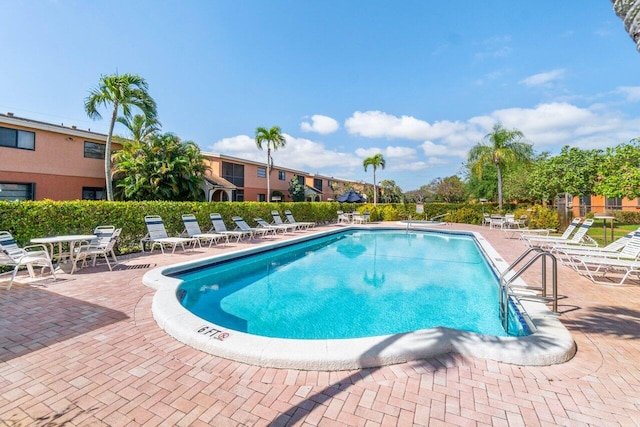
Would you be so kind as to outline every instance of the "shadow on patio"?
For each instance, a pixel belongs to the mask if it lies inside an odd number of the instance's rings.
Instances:
[[[124,313],[74,298],[64,296],[47,290],[45,286],[56,282],[53,278],[29,284],[15,284],[10,291],[0,291],[0,361],[7,361],[25,354],[80,335],[85,333],[128,318]],[[58,279],[57,281],[70,280],[75,279]]]

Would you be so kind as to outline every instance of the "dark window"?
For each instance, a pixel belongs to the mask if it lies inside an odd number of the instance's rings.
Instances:
[[[85,200],[105,200],[104,188],[92,187],[83,187],[82,192],[82,199]]]
[[[233,190],[232,193],[232,201],[241,202],[245,201],[244,200],[244,190]]]
[[[101,144],[92,142],[84,141],[84,157],[86,158],[103,159],[104,161],[105,155],[105,144]]]
[[[244,165],[237,164],[224,162],[222,164],[222,177],[233,184],[239,187],[244,187]]]
[[[279,180],[286,180],[286,173],[284,171],[280,171],[279,170],[278,175]]]
[[[6,201],[29,200],[34,200],[34,196],[35,192],[34,189],[35,185],[31,183],[27,184],[9,183],[0,183],[0,200]]]
[[[318,189],[318,190],[322,191],[323,183],[322,179],[314,179],[314,188]]]
[[[35,148],[35,133],[33,132],[25,131],[2,127],[0,127],[0,146],[23,149],[34,150]]]
[[[262,167],[258,167],[257,170],[257,177],[262,178],[266,178],[267,173],[266,172],[266,168]]]
[[[305,178],[302,176],[297,176],[298,181],[300,185],[305,185]]]
[[[609,198],[607,197],[605,201],[605,206],[607,210],[621,210],[622,208],[622,199],[620,198]]]
[[[258,194],[258,201],[260,202],[264,202],[266,201],[266,197],[265,194]]]

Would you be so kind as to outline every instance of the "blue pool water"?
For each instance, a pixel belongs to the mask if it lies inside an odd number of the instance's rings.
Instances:
[[[197,316],[223,327],[261,336],[300,339],[322,339],[355,338],[399,333],[440,326],[497,336],[506,336],[499,319],[497,279],[472,237],[438,232],[379,230],[364,231],[358,230],[333,235],[175,275],[183,281],[177,292],[183,306]]]

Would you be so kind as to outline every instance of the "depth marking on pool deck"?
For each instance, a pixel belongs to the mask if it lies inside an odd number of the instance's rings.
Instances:
[[[230,333],[214,328],[210,326],[204,325],[194,331],[202,335],[207,336],[212,339],[217,339],[215,340],[223,341],[231,335]]]

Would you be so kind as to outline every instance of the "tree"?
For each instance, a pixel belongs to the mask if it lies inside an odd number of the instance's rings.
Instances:
[[[130,137],[133,141],[142,142],[147,141],[149,137],[159,132],[161,123],[154,118],[149,118],[141,114],[137,114],[132,117],[118,117],[116,121],[124,125],[130,131]]]
[[[116,194],[119,200],[166,200],[187,201],[204,199],[201,186],[206,166],[202,155],[197,145],[190,141],[182,142],[176,135],[169,133],[152,135],[146,142],[132,141],[125,141],[122,149],[115,152],[113,156],[114,164],[114,177],[116,184]]]
[[[270,188],[270,175],[273,164],[273,160],[271,156],[271,150],[277,150],[278,148],[285,147],[286,143],[286,139],[281,133],[281,128],[274,126],[269,129],[258,127],[255,133],[255,141],[257,146],[261,151],[263,148],[263,144],[266,144],[267,150],[267,201],[271,201]]]
[[[640,53],[640,0],[612,0],[614,10],[617,16],[623,20],[625,29],[636,44],[637,49]]]
[[[111,146],[114,128],[120,109],[125,118],[132,118],[132,107],[137,107],[148,119],[155,119],[157,114],[156,102],[150,97],[146,80],[139,76],[132,74],[114,75],[102,75],[98,87],[91,90],[89,95],[85,100],[85,110],[88,116],[94,120],[102,117],[98,111],[99,107],[113,107],[105,149],[105,172],[107,200],[113,201],[113,191],[111,169]]]
[[[301,202],[305,201],[305,187],[300,181],[298,176],[294,175],[290,182],[289,188],[289,192],[294,202]]]
[[[524,136],[522,132],[516,129],[512,130],[508,130],[498,123],[494,125],[493,131],[485,136],[485,141],[479,143],[470,150],[468,160],[471,171],[481,178],[484,168],[489,164],[495,166],[497,174],[498,200],[500,210],[502,210],[503,203],[502,174],[502,169],[507,166],[519,162],[529,162],[533,154],[532,146],[524,141]]]
[[[430,185],[423,185],[417,190],[412,190],[405,192],[404,196],[408,201],[421,203],[426,202],[432,201],[435,196],[432,189]]]
[[[463,201],[465,198],[465,184],[458,176],[455,175],[443,178],[438,178],[433,181],[432,182],[431,186],[436,196],[445,202],[450,203],[455,203]]]
[[[376,175],[376,171],[378,167],[384,170],[386,162],[381,153],[378,153],[373,156],[365,159],[364,158],[363,165],[365,173],[370,165],[373,169],[373,189],[374,207],[377,203],[377,196]]]
[[[608,147],[598,167],[599,180],[594,187],[594,192],[612,198],[633,198],[640,197],[640,138],[627,142],[614,147]]]
[[[591,150],[585,150],[575,147],[564,146],[559,155],[550,157],[545,152],[535,161],[529,175],[529,191],[532,197],[543,200],[549,200],[554,198],[560,193],[567,192],[576,196],[583,196],[593,194],[593,189],[598,179],[599,174],[598,169],[602,159],[602,150],[597,149]]]
[[[385,203],[399,203],[403,201],[404,195],[401,188],[392,180],[381,180],[380,185],[381,192]]]

